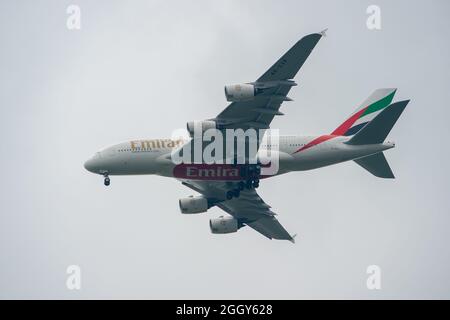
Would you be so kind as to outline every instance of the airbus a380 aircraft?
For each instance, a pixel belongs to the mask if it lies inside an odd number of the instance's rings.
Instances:
[[[382,151],[395,147],[394,143],[385,141],[386,137],[410,100],[392,103],[396,89],[378,89],[371,95],[340,125],[330,133],[317,136],[280,136],[276,146],[269,141],[262,138],[254,155],[249,154],[243,164],[173,163],[172,158],[174,150],[178,150],[194,140],[172,139],[138,140],[121,143],[104,149],[98,152],[83,165],[89,171],[104,176],[104,185],[110,185],[110,175],[128,175],[151,174],[178,178],[183,184],[201,194],[178,200],[181,212],[186,214],[206,212],[209,208],[216,206],[227,212],[228,216],[210,219],[210,227],[212,233],[229,233],[238,231],[242,226],[248,226],[259,232],[268,238],[294,241],[294,236],[287,232],[274,216],[276,215],[254,190],[259,186],[259,179],[269,177],[262,175],[260,157],[262,152],[268,149],[276,149],[279,162],[279,170],[274,175],[290,172],[314,169],[346,161],[352,160],[375,176],[382,178],[395,178]],[[279,110],[283,101],[289,101],[287,94],[296,83],[292,80],[302,66],[313,49],[325,33],[321,32],[308,35],[301,39],[261,76],[255,82],[225,87],[225,95],[232,103],[215,118],[186,124],[189,132],[193,137],[195,127],[204,132],[209,129],[224,131],[230,129],[268,129],[273,118],[282,114]],[[248,161],[252,157],[257,160],[253,164]]]

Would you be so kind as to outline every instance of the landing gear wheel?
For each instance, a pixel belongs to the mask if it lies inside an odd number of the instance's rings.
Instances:
[[[105,186],[109,186],[110,184],[110,177],[109,179],[108,173],[104,173],[104,184]]]
[[[253,177],[255,174],[255,167],[251,165],[250,164],[247,168],[247,171],[248,177]]]
[[[233,196],[237,198],[240,196],[240,190],[239,189],[235,189],[234,191],[233,189]]]
[[[257,177],[259,177],[261,173],[261,166],[259,165],[258,164],[255,168],[255,173]]]
[[[240,191],[244,190],[245,186],[245,183],[242,181],[241,180],[238,184],[238,188]]]
[[[227,191],[226,195],[226,199],[228,200],[231,200],[233,197],[233,191]]]
[[[247,189],[251,189],[253,185],[252,180],[248,180],[246,183],[246,187]]]
[[[259,180],[255,180],[254,182],[253,180],[253,186],[255,189],[259,187]]]

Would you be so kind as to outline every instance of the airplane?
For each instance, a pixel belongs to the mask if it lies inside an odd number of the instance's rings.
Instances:
[[[172,158],[173,153],[194,141],[193,134],[194,128],[199,128],[203,134],[208,128],[221,132],[227,130],[250,129],[267,130],[275,116],[284,115],[280,110],[282,102],[291,100],[287,95],[292,87],[296,85],[293,79],[321,38],[325,35],[325,31],[308,35],[302,38],[254,82],[225,86],[225,98],[231,102],[223,111],[214,118],[202,121],[191,121],[186,124],[190,137],[183,139],[146,139],[129,141],[113,145],[96,152],[94,156],[85,162],[84,167],[89,171],[103,176],[105,186],[110,185],[110,175],[158,175],[178,179],[186,186],[200,194],[178,200],[182,214],[195,214],[204,212],[215,206],[229,214],[209,220],[210,231],[215,234],[223,234],[236,232],[244,226],[248,226],[270,239],[288,240],[294,243],[294,237],[280,224],[270,206],[263,201],[256,191],[261,179],[296,171],[311,170],[351,160],[375,176],[382,178],[395,178],[383,152],[394,147],[396,143],[385,140],[390,131],[410,100],[392,102],[397,89],[385,88],[375,90],[349,117],[330,133],[314,136],[280,136],[276,146],[263,136],[258,138],[257,148],[254,154],[249,153],[241,164],[233,162],[211,164],[203,163],[173,163]],[[276,153],[279,158],[279,168],[275,174],[266,176],[262,174],[263,164],[258,160],[261,153],[270,149],[276,147]],[[249,158],[254,159],[251,164]]]

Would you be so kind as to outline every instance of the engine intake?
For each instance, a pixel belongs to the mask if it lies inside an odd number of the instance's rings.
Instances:
[[[205,212],[207,211],[209,207],[208,205],[208,201],[205,197],[201,196],[190,196],[190,197],[179,199],[179,204],[181,213],[186,214],[193,214]]]
[[[223,234],[237,232],[239,228],[239,225],[238,220],[233,217],[229,216],[225,217],[221,216],[217,218],[210,219],[210,228],[212,233],[215,234]]]
[[[225,86],[225,94],[227,101],[234,102],[240,101],[253,100],[257,92],[257,90],[253,84],[237,84],[235,85],[229,85]]]

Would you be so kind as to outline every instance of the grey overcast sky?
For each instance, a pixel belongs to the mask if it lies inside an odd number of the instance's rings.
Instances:
[[[82,1],[5,1],[0,1],[0,131],[2,136],[0,166],[0,298],[268,298],[364,298],[450,298],[450,263],[449,130],[450,101],[449,78],[449,1],[255,1]],[[175,180],[156,176],[113,177],[110,189],[103,186],[101,177],[85,172],[83,162],[101,147],[135,138],[169,138],[173,129],[185,127],[186,121],[214,117],[226,106],[223,85],[253,81],[301,37],[329,27],[328,36],[321,40],[296,78],[299,85],[290,92],[294,102],[283,104],[284,117],[278,117],[271,125],[283,134],[318,134],[330,132],[377,87],[398,87],[397,99],[412,99],[390,136],[398,145],[386,155],[397,178],[393,180],[377,179],[352,162],[312,171],[287,174],[262,183],[259,192],[278,214],[279,221],[292,233],[298,233],[297,244],[268,240],[249,228],[230,235],[211,235],[207,220],[222,214],[216,207],[205,214],[186,216],[179,213],[178,199],[193,193]],[[82,288],[78,292],[66,289],[66,267],[79,264],[82,274]],[[377,264],[382,269],[381,290],[366,289],[366,267]],[[81,30],[70,31],[66,27],[68,5],[77,4],[81,10]],[[381,30],[368,30],[366,8],[373,3],[381,8]]]

